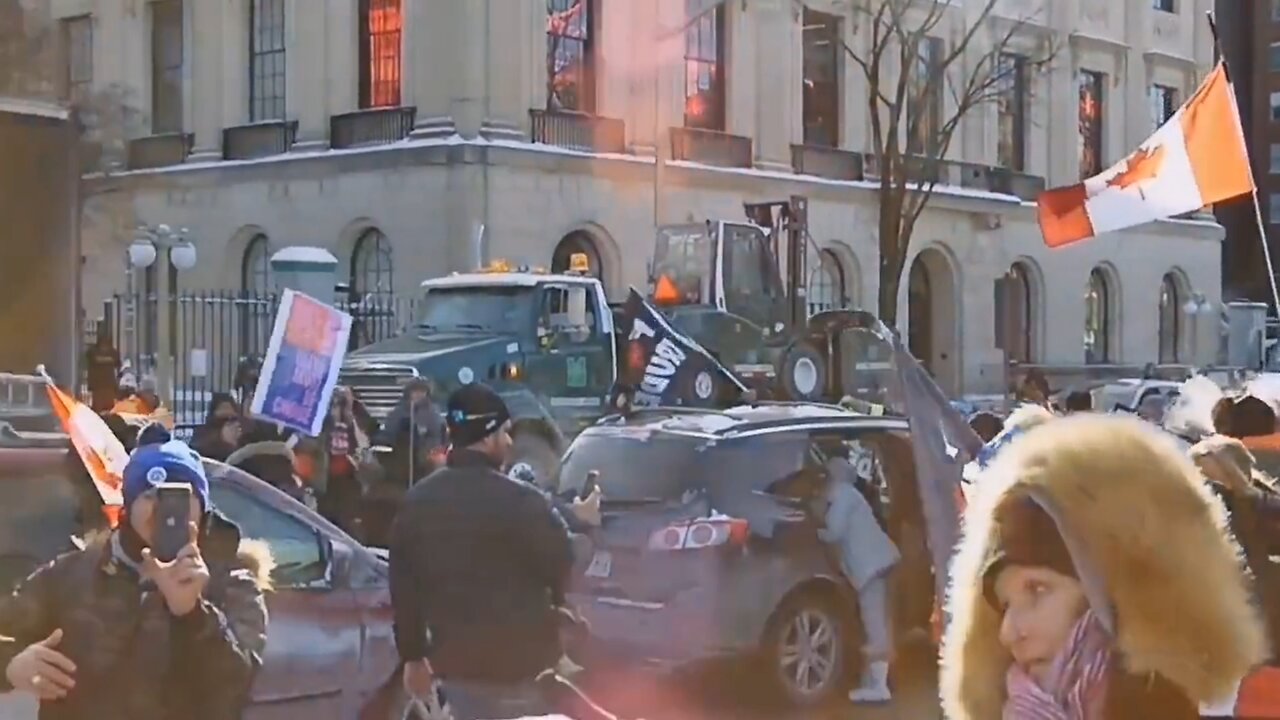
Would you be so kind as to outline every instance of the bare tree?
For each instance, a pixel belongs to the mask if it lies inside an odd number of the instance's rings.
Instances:
[[[938,184],[948,182],[944,161],[960,123],[972,113],[1006,98],[1011,89],[1011,54],[1022,58],[1021,71],[1029,76],[1043,69],[1057,53],[1054,40],[1040,40],[1032,53],[1027,53],[1026,38],[1040,35],[1026,32],[1038,13],[1008,19],[996,12],[999,0],[851,0],[856,47],[844,42],[845,53],[867,83],[867,112],[872,144],[867,175],[878,178],[878,226],[879,272],[878,314],[889,327],[897,324],[899,286],[916,226]],[[1047,12],[1047,0],[1040,11]]]

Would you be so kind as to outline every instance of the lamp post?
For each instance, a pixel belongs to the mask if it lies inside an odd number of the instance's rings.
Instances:
[[[1214,306],[1202,292],[1194,292],[1182,307],[1183,311],[1187,316],[1191,331],[1190,337],[1191,341],[1190,354],[1190,360],[1193,365],[1198,365],[1201,354],[1198,341],[1198,330],[1201,316],[1206,316],[1212,314],[1214,310]]]
[[[157,275],[157,339],[158,345],[156,363],[157,389],[162,401],[167,401],[173,408],[175,403],[173,383],[173,362],[171,328],[171,297],[173,290],[170,283],[169,264],[181,272],[192,269],[197,261],[196,248],[189,238],[189,230],[185,228],[174,229],[164,223],[156,226],[139,225],[136,230],[135,237],[128,250],[129,265],[137,270],[151,267],[159,257],[165,259]]]

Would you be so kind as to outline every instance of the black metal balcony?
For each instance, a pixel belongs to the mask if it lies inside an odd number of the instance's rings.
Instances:
[[[902,155],[898,160],[906,175],[906,181],[914,183],[927,183],[944,184],[950,182],[950,169],[947,162],[943,160],[923,155]],[[882,166],[881,157],[873,153],[865,153],[864,158],[864,174],[867,179],[877,179],[881,178]]]
[[[673,160],[695,162],[713,166],[739,168],[750,168],[753,164],[753,154],[752,139],[716,131],[682,127],[670,127]]]
[[[837,180],[863,180],[865,176],[864,169],[864,157],[862,153],[823,146],[793,144],[791,148],[792,154],[792,167],[795,173]]]
[[[181,164],[186,161],[193,147],[194,137],[192,133],[167,133],[133,139],[128,142],[126,157],[126,168],[132,170],[153,169]]]
[[[623,120],[570,111],[556,110],[531,109],[529,113],[531,124],[531,138],[533,142],[560,147],[586,153],[621,153],[626,152],[625,124]]]
[[[223,129],[223,159],[228,160],[247,160],[283,154],[290,150],[296,138],[298,121],[280,121],[261,122]]]
[[[330,119],[330,146],[335,149],[354,148],[390,144],[407,138],[413,128],[416,116],[416,108],[411,106],[367,109],[333,116]]]

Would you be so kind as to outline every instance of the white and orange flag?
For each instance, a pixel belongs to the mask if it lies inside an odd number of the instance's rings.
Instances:
[[[1199,210],[1209,205],[1253,192],[1255,188],[1237,105],[1224,65],[1219,63],[1189,100],[1136,151],[1112,167],[1076,185],[1052,189],[1040,195],[1038,202],[1039,222],[1048,247],[1060,247],[1106,233]]]
[[[67,394],[50,381],[46,386],[50,400],[64,430],[70,438],[103,501],[104,511],[113,528],[118,522],[123,501],[122,490],[123,471],[129,459],[126,449],[107,425],[103,418],[86,405]]]

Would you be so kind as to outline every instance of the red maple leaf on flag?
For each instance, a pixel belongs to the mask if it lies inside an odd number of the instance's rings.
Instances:
[[[1157,145],[1153,147],[1139,149],[1125,159],[1125,168],[1107,180],[1106,187],[1123,190],[1136,186],[1140,195],[1145,201],[1145,194],[1140,185],[1156,178],[1162,169],[1166,153],[1164,145]]]

